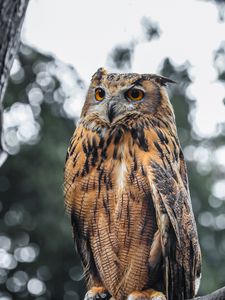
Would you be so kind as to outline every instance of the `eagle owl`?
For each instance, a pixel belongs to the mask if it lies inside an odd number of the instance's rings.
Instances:
[[[85,300],[96,299],[138,300],[159,299],[177,300],[192,298],[198,289],[201,265],[201,256],[196,227],[190,199],[186,167],[177,134],[173,110],[166,92],[166,84],[174,81],[158,75],[129,73],[125,74],[108,73],[101,67],[93,76],[78,124],[72,138],[67,154],[65,169],[65,203],[70,214],[76,247],[81,257],[89,290],[85,296]]]

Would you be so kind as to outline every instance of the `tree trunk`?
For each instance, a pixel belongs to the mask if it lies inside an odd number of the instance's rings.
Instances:
[[[3,100],[6,89],[10,71],[17,51],[20,43],[20,33],[29,0],[0,0],[0,137],[2,137],[2,122],[3,104]],[[0,167],[7,156],[3,150],[1,140],[0,143]]]

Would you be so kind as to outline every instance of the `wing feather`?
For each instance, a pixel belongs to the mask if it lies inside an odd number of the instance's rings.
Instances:
[[[112,219],[111,212],[112,214],[114,203],[114,194],[112,188],[112,174],[113,166],[110,160],[105,160],[106,154],[105,144],[106,140],[102,141],[101,130],[97,130],[93,131],[84,127],[81,123],[75,131],[74,135],[71,140],[71,145],[68,150],[67,159],[65,169],[64,191],[66,208],[71,216],[75,244],[82,260],[89,286],[103,284],[108,287],[109,292],[117,289],[120,272],[118,262],[118,258],[115,252],[116,247],[113,238],[113,228],[111,227]],[[107,147],[108,151],[113,151],[112,147]]]
[[[161,128],[153,127],[145,131],[145,135],[148,145],[150,145],[150,152],[145,154],[144,164],[147,166],[147,174],[156,211],[158,227],[161,235],[161,240],[164,265],[164,278],[166,289],[168,299],[184,299],[194,297],[196,288],[195,285],[196,278],[200,276],[201,257],[196,227],[189,194],[186,166],[183,157],[182,151],[175,135],[167,128]]]

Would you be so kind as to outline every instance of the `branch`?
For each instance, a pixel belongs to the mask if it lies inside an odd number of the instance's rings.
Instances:
[[[210,294],[203,296],[196,297],[192,299],[185,299],[188,300],[225,300],[225,287],[224,287],[222,288],[221,288],[217,290]],[[111,297],[109,300],[115,300],[115,299]]]
[[[225,300],[225,287],[224,287],[222,288],[221,288],[217,290],[210,294],[203,296],[201,296],[191,299],[188,300]]]
[[[21,29],[25,15],[29,0],[0,0],[0,138],[2,135],[2,123],[3,99],[6,89],[11,68],[20,43],[20,35]],[[2,145],[0,141],[0,165],[1,167],[2,156],[4,156],[4,152],[2,149]]]

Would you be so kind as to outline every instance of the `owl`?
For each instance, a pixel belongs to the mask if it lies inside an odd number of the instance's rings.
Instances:
[[[155,299],[180,300],[193,298],[198,289],[201,270],[201,256],[196,227],[190,199],[186,166],[178,138],[173,110],[166,91],[166,85],[174,81],[158,75],[129,73],[125,74],[109,73],[101,68],[93,75],[80,118],[68,149],[65,167],[65,203],[71,219],[75,244],[81,257],[88,288],[85,299],[144,300]]]

